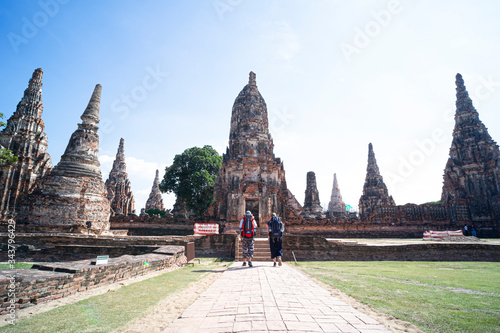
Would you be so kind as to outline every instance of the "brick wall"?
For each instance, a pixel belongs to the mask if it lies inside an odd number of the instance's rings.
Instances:
[[[3,302],[0,306],[0,315],[8,313],[10,304],[9,292],[10,276],[15,273],[15,308],[25,308],[37,304],[43,303],[79,292],[132,277],[143,275],[149,272],[163,269],[186,261],[184,246],[163,246],[151,253],[134,256],[125,255],[117,258],[110,258],[108,264],[96,266],[91,264],[90,260],[86,260],[39,265],[34,265],[32,269],[16,270],[0,270],[0,298]],[[143,264],[148,260],[148,265]]]
[[[317,237],[297,236],[287,236],[283,238],[284,259],[288,261],[293,261],[292,250],[298,261],[324,260],[343,261],[351,260],[356,261],[376,261],[380,260],[399,261],[489,261],[496,262],[500,261],[500,245],[477,243],[446,243],[437,241],[434,243],[421,243],[398,245],[375,245],[357,244],[354,242],[351,244],[338,241],[330,241],[324,238]]]

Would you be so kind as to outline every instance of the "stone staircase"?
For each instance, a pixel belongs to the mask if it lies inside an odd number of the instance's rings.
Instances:
[[[271,257],[269,243],[267,237],[265,238],[254,238],[254,255],[252,261],[271,261]],[[239,235],[236,242],[235,253],[235,261],[243,261],[242,250],[242,245],[241,238]]]

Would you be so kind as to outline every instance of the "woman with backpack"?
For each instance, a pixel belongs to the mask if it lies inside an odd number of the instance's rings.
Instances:
[[[272,217],[268,224],[268,237],[270,245],[271,257],[274,263],[273,266],[276,267],[276,258],[278,258],[278,265],[281,266],[282,264],[282,258],[283,254],[282,245],[282,238],[284,230],[284,225],[279,217],[274,212]]]

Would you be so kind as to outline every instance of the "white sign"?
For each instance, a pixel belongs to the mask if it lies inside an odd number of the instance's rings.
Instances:
[[[108,264],[108,262],[109,256],[107,255],[105,256],[97,256],[96,265],[104,265]]]
[[[219,234],[219,225],[215,223],[195,223],[194,228],[194,234],[197,235],[208,235]]]

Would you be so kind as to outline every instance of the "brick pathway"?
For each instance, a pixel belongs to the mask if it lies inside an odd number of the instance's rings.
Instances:
[[[241,262],[237,262],[229,268],[177,319],[162,333],[203,332],[365,332],[391,332],[375,320],[341,301],[316,284],[302,273],[285,264],[281,267],[272,267],[272,262],[255,262],[253,267],[242,267]]]

